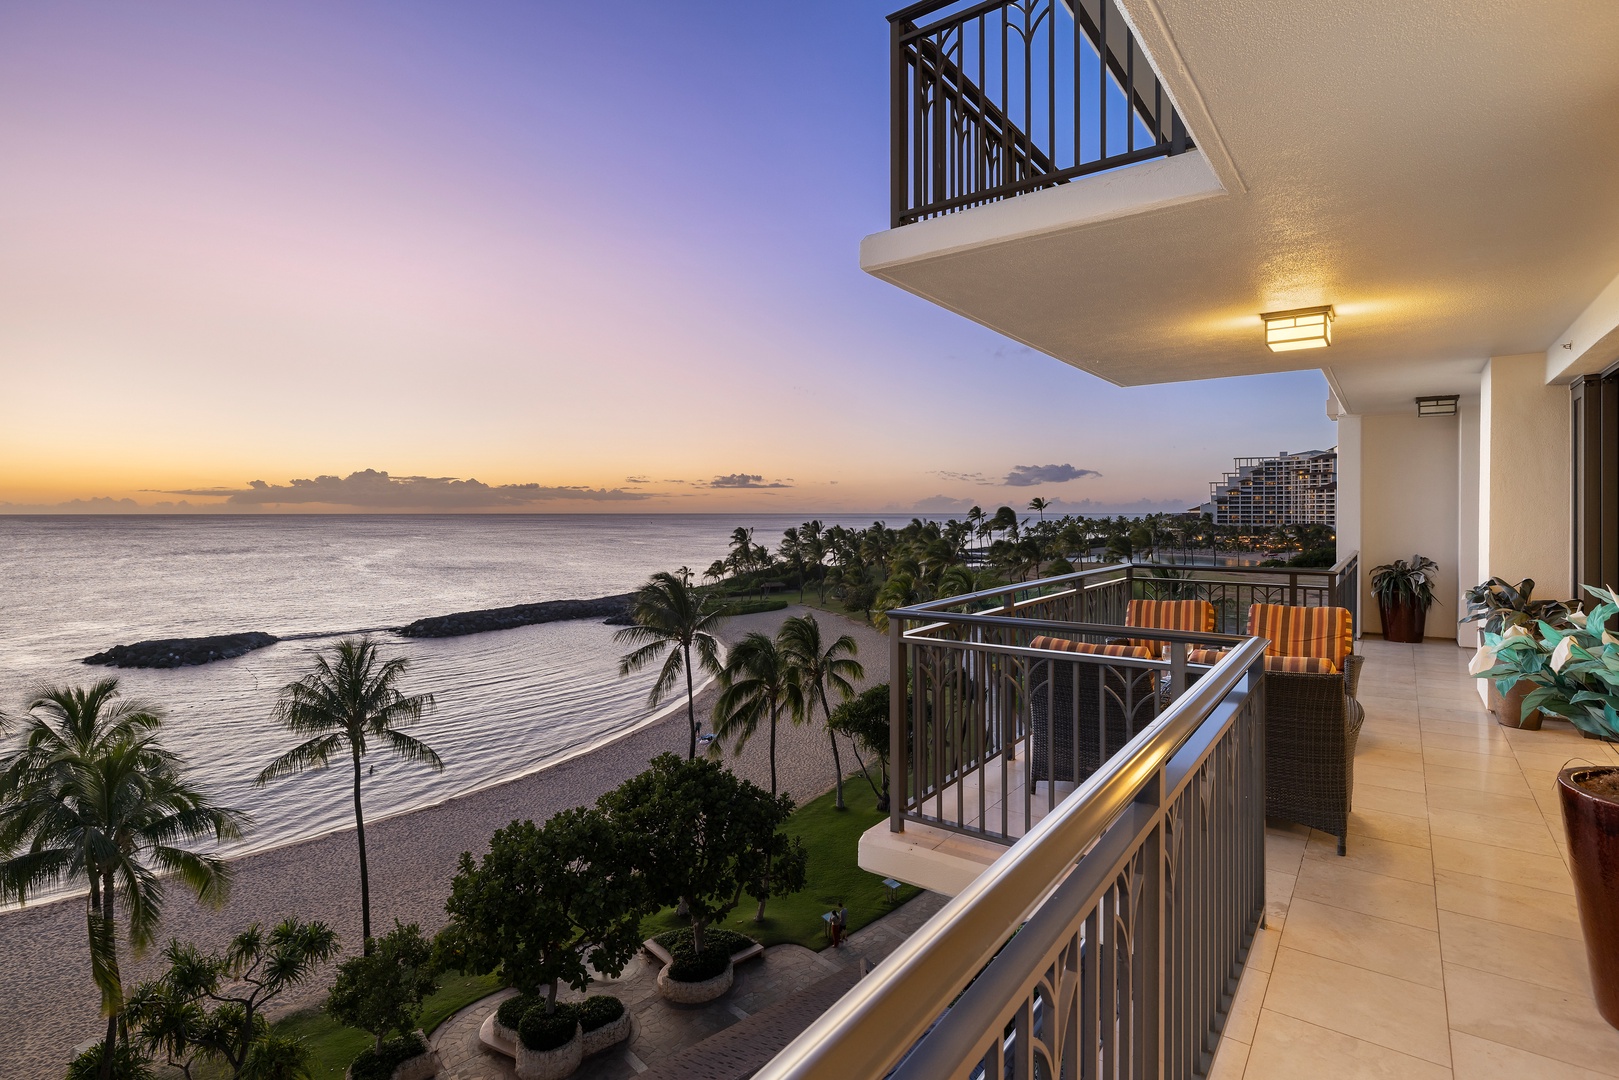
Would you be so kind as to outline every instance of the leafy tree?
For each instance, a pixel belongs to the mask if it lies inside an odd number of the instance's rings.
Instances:
[[[798,670],[776,640],[758,632],[751,632],[733,648],[719,677],[721,692],[714,706],[716,751],[725,740],[733,743],[735,751],[740,752],[762,722],[768,722],[771,795],[777,794],[777,724],[784,707],[795,714],[803,711],[803,696]]]
[[[462,970],[485,972],[498,968],[525,996],[547,991],[547,1012],[554,1011],[559,983],[583,991],[589,984],[591,967],[616,977],[640,947],[639,921],[652,907],[642,871],[637,868],[641,839],[625,832],[619,822],[595,809],[577,808],[557,813],[541,827],[530,821],[515,822],[496,832],[480,865],[474,863],[471,853],[462,853],[446,907],[452,921],[441,938],[445,951]]]
[[[343,962],[328,998],[328,1011],[342,1024],[372,1033],[377,1051],[390,1033],[408,1035],[415,1030],[423,999],[437,988],[438,980],[434,970],[432,944],[423,937],[417,924],[402,925],[396,920],[395,928],[376,940],[366,954]]]
[[[864,668],[856,659],[858,645],[851,635],[842,635],[829,643],[825,641],[819,623],[812,614],[785,619],[778,636],[778,642],[800,689],[795,718],[800,723],[812,721],[815,708],[819,705],[823,722],[830,724],[829,691],[835,691],[843,701],[854,693],[853,681],[864,678]],[[836,737],[829,725],[827,731],[832,750],[835,772],[836,808],[845,809],[842,787],[843,773]]]
[[[889,758],[890,742],[890,684],[884,683],[872,686],[840,704],[831,714],[829,725],[833,730],[850,738],[853,743],[857,760],[876,797],[877,809],[887,813],[890,803]],[[880,772],[881,784],[874,780],[860,753],[861,746],[873,757]]]
[[[1028,509],[1038,513],[1041,521],[1044,522],[1044,511],[1051,506],[1050,501],[1042,497],[1035,497],[1028,503]]]
[[[788,796],[744,798],[741,805],[744,815],[752,819],[744,822],[743,829],[756,840],[745,860],[740,874],[744,890],[758,901],[753,921],[763,923],[767,902],[771,896],[792,894],[802,890],[807,883],[808,853],[800,837],[787,835],[779,830],[793,813],[794,803]]]
[[[1010,506],[1001,506],[988,523],[992,531],[999,530],[1005,533],[1008,540],[1015,540],[1018,531],[1019,523],[1016,512]]]
[[[684,673],[687,691],[689,736],[688,761],[696,756],[698,729],[694,703],[693,651],[702,670],[717,675],[721,669],[718,641],[714,635],[724,617],[720,610],[709,607],[684,578],[665,572],[658,572],[635,594],[630,612],[634,623],[615,633],[614,641],[637,646],[620,660],[621,676],[643,669],[662,658],[663,662],[649,695],[649,705],[655,707],[663,701]],[[738,529],[746,541],[751,542],[751,531]]]
[[[285,992],[306,982],[320,966],[338,953],[337,935],[325,923],[285,920],[266,933],[256,922],[234,937],[223,953],[208,953],[173,939],[163,953],[168,966],[162,975],[139,985],[129,998],[128,1017],[142,1045],[190,1078],[195,1065],[223,1066],[237,1080],[272,1080],[307,1075],[307,1051],[300,1042],[273,1033],[262,1013]]]
[[[86,912],[91,969],[107,1024],[99,1066],[104,1078],[111,1075],[124,1000],[117,945],[119,906],[126,912],[128,940],[137,957],[149,946],[162,917],[164,876],[177,878],[204,903],[222,904],[228,895],[229,869],[222,859],[181,848],[176,843],[211,836],[215,841],[239,838],[247,819],[240,812],[215,806],[203,791],[187,782],[183,760],[162,747],[158,738],[165,716],[156,705],[120,698],[117,679],[109,678],[85,688],[52,687],[42,690],[29,705],[20,747],[0,764],[0,901],[14,896],[20,903],[37,888],[77,883],[87,884]]]
[[[352,795],[358,843],[363,937],[368,950],[372,941],[368,869],[361,790],[362,760],[375,741],[405,761],[426,763],[434,772],[443,770],[443,761],[431,747],[401,730],[419,720],[434,704],[433,694],[404,695],[398,687],[411,662],[404,655],[382,661],[373,638],[340,640],[329,654],[317,653],[314,672],[282,688],[274,716],[291,733],[310,737],[265,766],[255,781],[258,787],[285,775],[326,768],[334,755],[346,752],[352,764]]]
[[[659,905],[683,904],[692,924],[694,951],[702,953],[706,927],[729,916],[746,888],[757,887],[765,876],[786,868],[774,864],[782,853],[774,834],[791,810],[791,799],[772,795],[708,759],[682,760],[667,752],[653,760],[649,769],[602,796],[597,805],[625,837],[633,837],[640,848],[637,858],[645,873],[649,899]]]

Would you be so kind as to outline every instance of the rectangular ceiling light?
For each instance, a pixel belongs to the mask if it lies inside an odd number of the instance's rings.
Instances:
[[[1457,415],[1459,395],[1449,395],[1447,396],[1431,396],[1419,397],[1415,399],[1419,417],[1436,416],[1452,416]]]
[[[1265,313],[1260,316],[1265,324],[1266,344],[1274,352],[1280,352],[1329,346],[1331,342],[1331,326],[1334,319],[1334,308],[1326,306]]]

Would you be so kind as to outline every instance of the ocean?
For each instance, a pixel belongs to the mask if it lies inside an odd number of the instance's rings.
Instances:
[[[559,622],[448,639],[406,639],[385,630],[421,617],[471,609],[627,592],[659,570],[702,569],[725,554],[734,527],[756,528],[755,540],[775,548],[784,529],[806,515],[492,515],[480,516],[0,517],[0,708],[16,715],[39,684],[83,684],[116,675],[125,694],[157,703],[169,712],[163,740],[189,762],[194,777],[219,803],[247,811],[254,821],[247,837],[221,850],[242,855],[352,825],[348,770],[340,766],[254,788],[256,773],[295,741],[271,718],[279,688],[309,670],[312,653],[345,633],[372,630],[388,655],[410,656],[405,691],[434,693],[438,707],[411,732],[438,750],[447,767],[439,773],[374,752],[367,760],[364,799],[368,821],[403,812],[536,770],[596,745],[649,719],[651,672],[620,678],[614,628],[593,620]],[[304,635],[234,659],[178,669],[120,669],[83,665],[79,659],[116,644],[257,630],[281,637]],[[827,524],[870,525],[867,516],[821,518]]]

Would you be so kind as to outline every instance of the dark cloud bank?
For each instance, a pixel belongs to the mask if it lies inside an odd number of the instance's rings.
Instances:
[[[547,486],[536,484],[489,485],[473,479],[416,476],[396,477],[369,468],[343,477],[329,475],[308,479],[293,479],[283,486],[259,480],[251,481],[245,489],[198,489],[162,492],[170,495],[223,498],[225,507],[240,508],[319,504],[383,510],[396,509],[457,510],[514,508],[560,500],[594,502],[636,501],[650,498],[652,493],[580,486]]]

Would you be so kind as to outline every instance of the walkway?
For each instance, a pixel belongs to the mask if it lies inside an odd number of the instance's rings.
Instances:
[[[734,989],[717,1001],[693,1007],[670,1005],[658,995],[655,983],[658,966],[642,955],[633,960],[619,979],[599,979],[591,991],[612,994],[622,999],[634,1018],[630,1042],[587,1060],[574,1076],[583,1080],[623,1080],[646,1073],[648,1079],[682,1076],[720,1079],[747,1076],[775,1051],[759,1056],[763,1048],[784,1046],[858,979],[862,960],[868,971],[938,910],[946,898],[925,893],[849,936],[843,949],[818,952],[796,945],[773,946],[759,959],[737,967]],[[442,1024],[431,1040],[441,1056],[441,1080],[515,1080],[511,1059],[484,1049],[477,1039],[479,1026],[502,998],[488,998],[469,1007]],[[704,1042],[734,1027],[747,1037]],[[564,998],[575,1001],[580,995],[568,992]]]
[[[1567,724],[1550,722],[1539,732],[1501,728],[1482,706],[1465,667],[1471,654],[1450,644],[1401,645],[1368,639],[1360,699],[1368,712],[1356,759],[1354,801],[1347,856],[1338,858],[1332,838],[1303,829],[1271,828],[1267,841],[1268,930],[1260,932],[1210,1080],[1380,1077],[1419,1080],[1569,1080],[1619,1076],[1619,1034],[1599,1017],[1592,1003],[1553,778],[1567,761],[1619,762],[1613,745],[1583,739]]]

